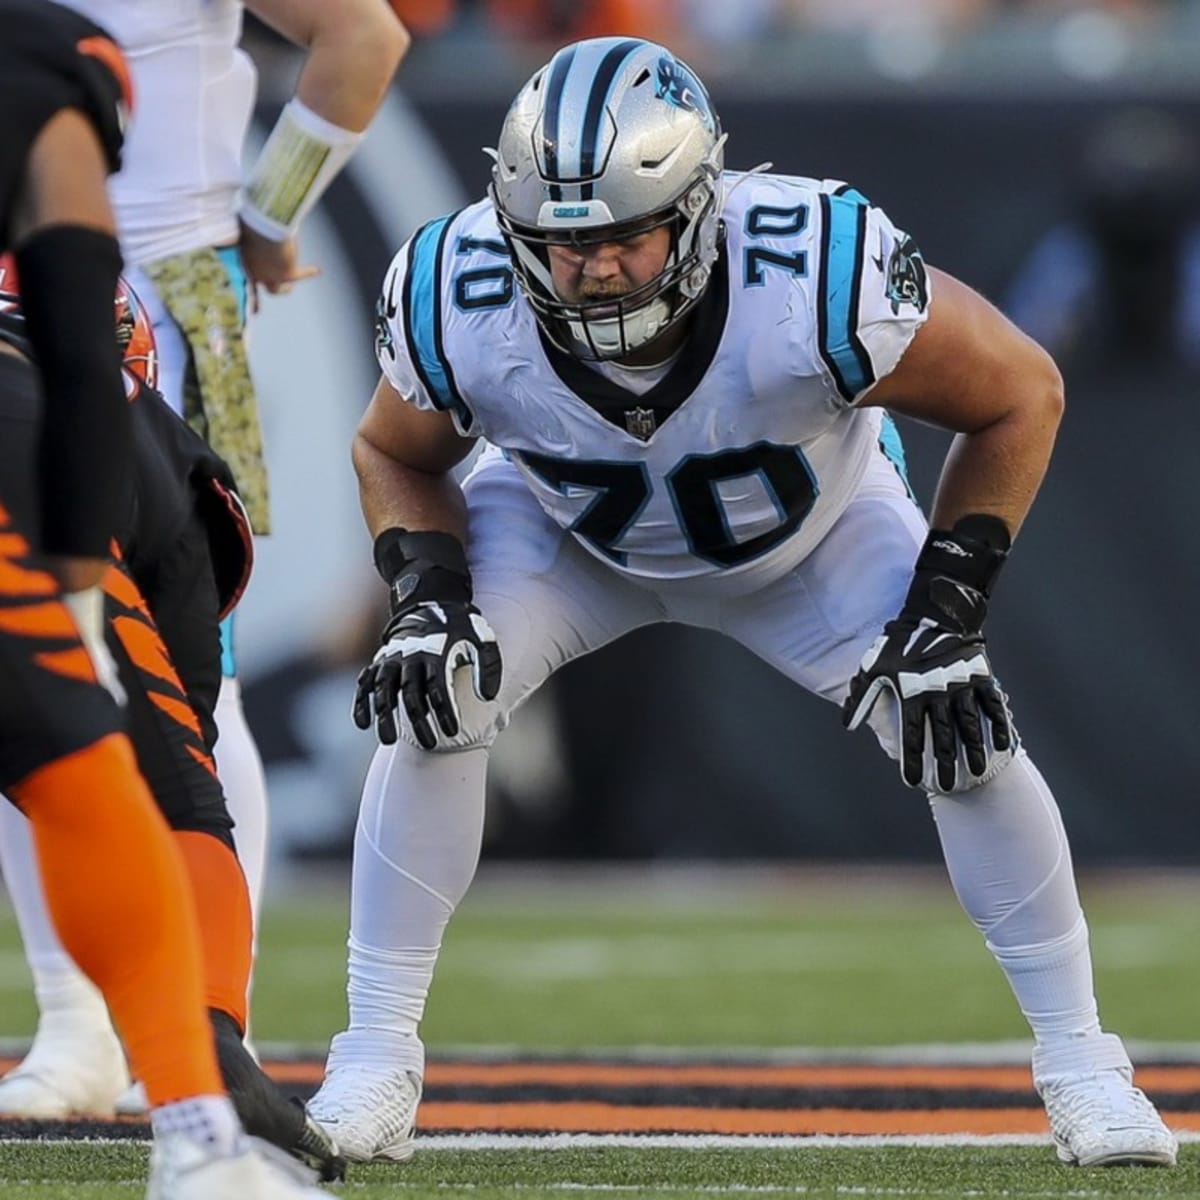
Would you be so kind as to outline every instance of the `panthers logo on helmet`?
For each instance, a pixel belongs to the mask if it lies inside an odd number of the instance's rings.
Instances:
[[[664,55],[658,61],[656,96],[678,108],[696,113],[710,132],[716,132],[716,120],[704,87],[692,71],[675,57]]]
[[[920,251],[911,237],[904,234],[895,246],[888,261],[887,272],[886,297],[890,301],[893,314],[898,314],[901,304],[912,304],[919,312],[924,310],[928,301],[928,290],[926,272]]]

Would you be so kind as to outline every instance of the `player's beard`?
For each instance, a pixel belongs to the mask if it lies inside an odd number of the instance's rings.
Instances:
[[[573,304],[588,305],[610,299],[616,302],[634,290],[629,284],[621,281],[597,282],[584,280],[577,289]],[[595,316],[615,315],[615,303],[610,313],[605,311],[605,305],[595,310]]]

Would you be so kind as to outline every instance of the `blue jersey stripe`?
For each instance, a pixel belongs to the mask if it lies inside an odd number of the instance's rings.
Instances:
[[[419,377],[437,408],[457,413],[469,424],[469,412],[458,391],[451,366],[445,355],[442,340],[442,302],[441,267],[444,244],[449,226],[457,213],[426,224],[414,237],[410,244],[403,295],[404,325],[412,361]]]
[[[860,281],[864,253],[866,209],[857,193],[821,197],[823,224],[821,244],[821,293],[819,301],[819,334],[820,352],[844,398],[850,401],[876,380],[872,363],[857,333]]]
[[[879,436],[879,445],[885,456],[892,464],[903,483],[910,498],[916,500],[907,471],[906,454],[901,435],[891,414],[885,411],[883,415]]]

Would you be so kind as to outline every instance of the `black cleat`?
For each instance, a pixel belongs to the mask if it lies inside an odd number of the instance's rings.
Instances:
[[[289,1100],[246,1050],[239,1027],[230,1015],[220,1010],[209,1008],[220,1072],[246,1134],[261,1138],[295,1157],[317,1172],[323,1182],[345,1179],[347,1163],[332,1138],[307,1112],[300,1100]]]

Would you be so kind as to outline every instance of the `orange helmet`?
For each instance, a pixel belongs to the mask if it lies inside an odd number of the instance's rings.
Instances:
[[[159,365],[153,327],[142,303],[126,280],[122,276],[118,281],[115,303],[115,319],[118,344],[121,348],[125,367],[152,389],[158,388]]]
[[[152,325],[141,302],[125,279],[119,278],[114,302],[114,318],[117,341],[122,353],[124,365],[130,372],[151,388],[157,388],[159,371],[156,344]],[[0,255],[0,316],[23,321],[18,275],[13,255],[7,253]]]

